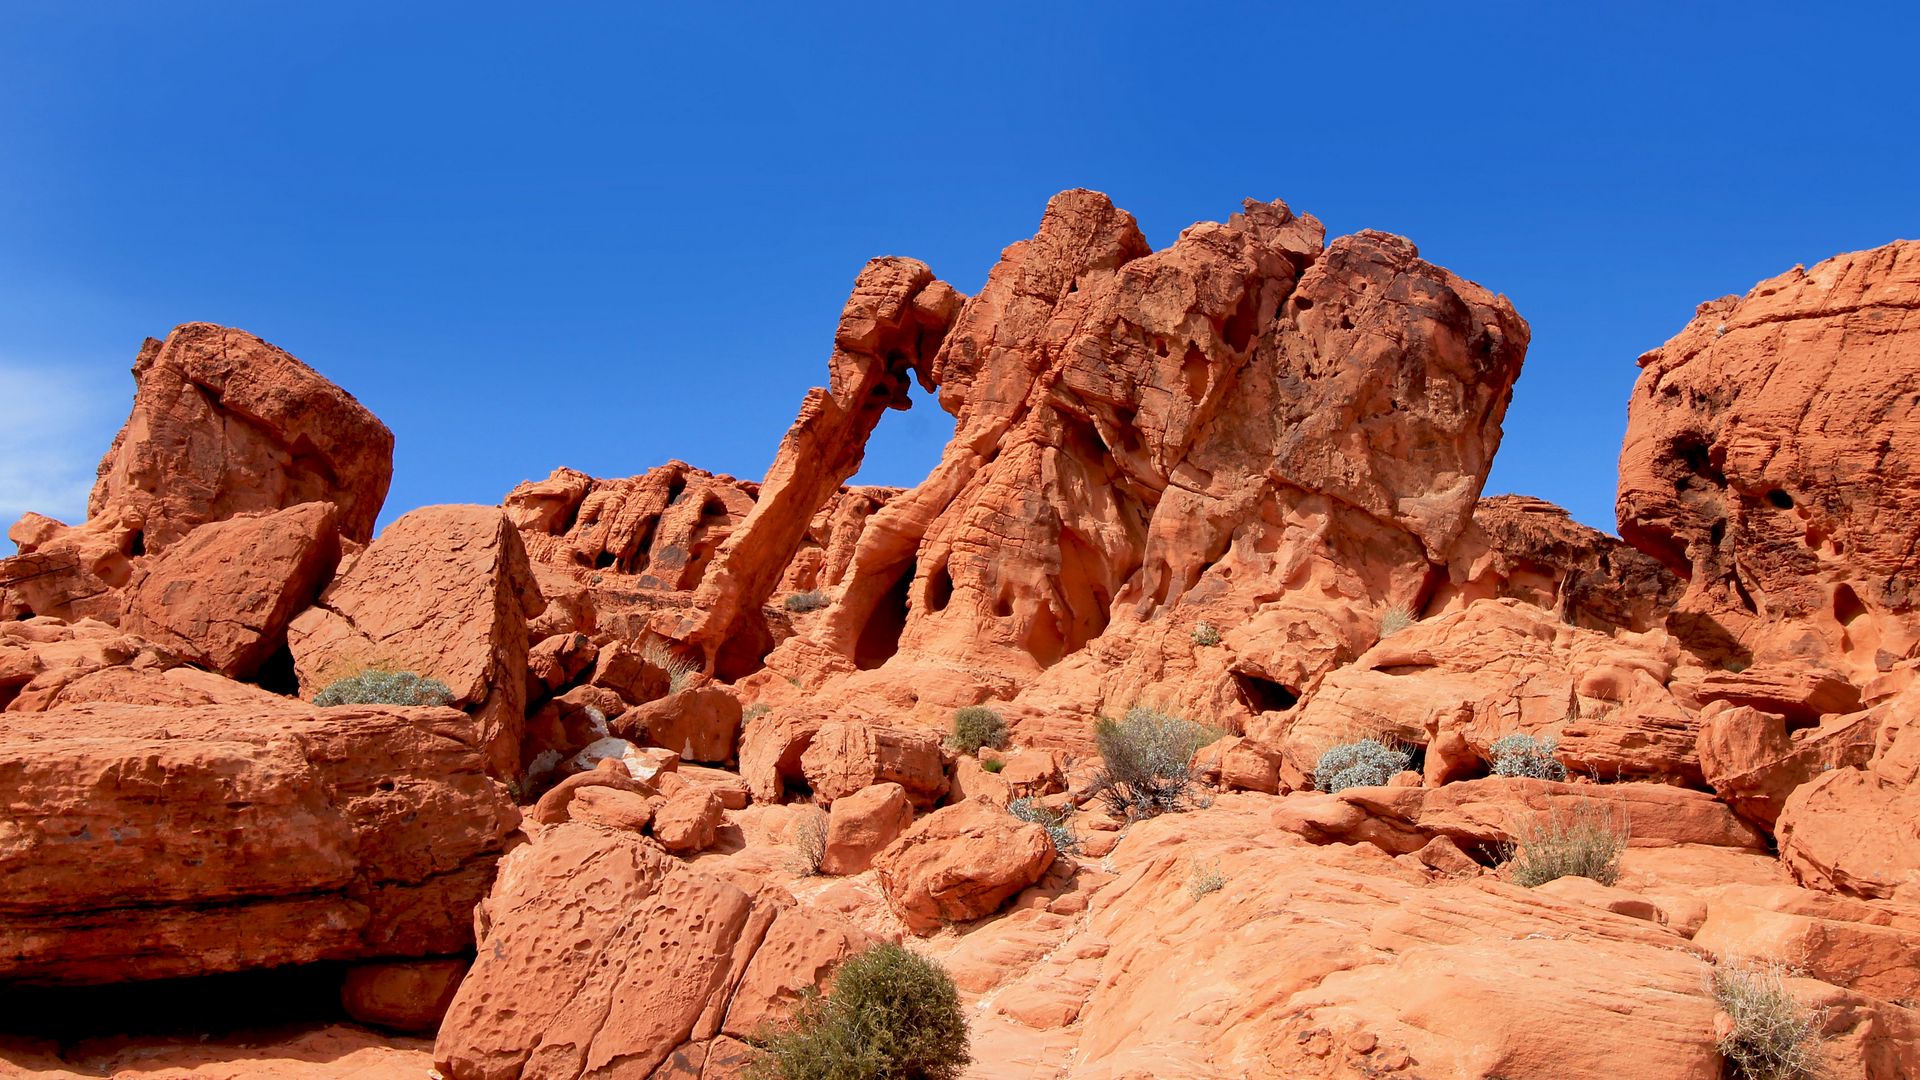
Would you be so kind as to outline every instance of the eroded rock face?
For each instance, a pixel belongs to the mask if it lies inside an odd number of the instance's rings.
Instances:
[[[1775,827],[1781,858],[1803,885],[1866,898],[1894,898],[1910,905],[1920,902],[1920,786],[1920,693],[1909,691],[1875,707],[1863,721],[1876,738],[1870,758],[1852,767],[1827,768],[1786,795]],[[1820,731],[1796,733],[1794,749],[1802,755],[1832,754],[1839,764],[1858,760],[1859,751],[1844,750],[1848,741],[1841,728],[1822,738]]]
[[[527,620],[539,614],[544,603],[532,579],[519,535],[498,508],[473,506],[434,506],[411,512],[389,526],[321,595],[318,604],[295,618],[287,635],[303,697],[309,697],[333,681],[368,668],[409,671],[444,682],[453,692],[455,704],[475,712],[495,775],[510,777],[519,775],[528,663]]]
[[[1016,819],[1000,807],[983,801],[971,800],[938,809],[913,825],[873,861],[887,899],[904,924],[917,933],[928,933],[944,925],[978,919],[997,910],[1007,899],[1040,879],[1054,861],[1055,851],[1043,827]]]
[[[943,407],[957,417],[957,432],[935,474],[867,518],[849,570],[822,619],[773,653],[762,689],[774,700],[830,697],[875,717],[905,709],[935,721],[958,705],[1020,696],[1009,718],[1024,723],[1128,704],[1150,690],[1230,723],[1286,704],[1329,669],[1370,645],[1382,609],[1416,601],[1470,519],[1528,334],[1506,301],[1422,261],[1407,241],[1367,232],[1323,246],[1321,226],[1279,204],[1252,204],[1225,224],[1197,224],[1169,249],[1152,253],[1131,218],[1095,192],[1075,191],[1054,198],[1034,239],[1011,246],[981,292],[961,309],[930,367]],[[1052,742],[1085,741],[1078,721],[1031,733]],[[1223,646],[1201,649],[1191,641],[1201,620],[1221,630]]]
[[[1542,500],[1511,494],[1480,499],[1474,511],[1472,523],[1454,547],[1447,585],[1426,605],[1429,616],[1485,598],[1514,597],[1543,608],[1571,623],[1607,633],[1617,629],[1641,632],[1660,627],[1682,590],[1682,581],[1660,562],[1622,542],[1572,520],[1566,510]]]
[[[1705,657],[1733,661],[1810,660],[1828,664],[1862,681],[1906,654],[1920,637],[1911,553],[1920,535],[1920,443],[1920,243],[1902,242],[1836,257],[1762,282],[1746,295],[1704,303],[1681,334],[1642,357],[1620,461],[1620,535],[1687,578],[1687,588],[1671,619],[1672,628]]]
[[[763,1021],[784,1015],[801,986],[818,986],[842,959],[865,944],[864,936],[843,922],[793,910],[790,901],[684,866],[638,834],[573,822],[546,830],[503,860],[498,884],[482,910],[479,956],[448,1011],[435,1051],[436,1065],[449,1080],[511,1080],[541,1077],[647,1077],[677,1054],[694,1062],[692,1076],[714,1046],[747,1035]],[[564,953],[552,951],[558,939],[574,943]]]
[[[86,984],[195,975],[327,960],[456,954],[471,946],[471,908],[485,894],[506,835],[519,820],[510,802],[484,772],[485,757],[474,719],[449,709],[350,707],[322,710],[280,698],[273,706],[213,705],[194,707],[87,704],[28,714],[9,714],[0,729],[0,785],[10,826],[0,838],[0,870],[10,885],[0,904],[0,979],[25,983]]]

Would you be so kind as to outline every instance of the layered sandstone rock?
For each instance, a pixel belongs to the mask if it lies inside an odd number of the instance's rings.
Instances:
[[[1670,625],[1701,656],[1732,662],[1791,660],[1825,663],[1861,682],[1906,655],[1920,637],[1911,553],[1920,536],[1920,301],[1920,243],[1901,242],[1841,256],[1761,282],[1745,295],[1703,303],[1686,329],[1642,358],[1620,461],[1619,524],[1625,540],[1659,558],[1688,580]]]
[[[166,707],[92,704],[8,717],[0,729],[0,785],[10,826],[0,838],[0,872],[10,884],[0,903],[0,978],[21,983],[99,983],[193,975],[329,960],[456,954],[471,945],[471,908],[485,893],[504,839],[519,817],[485,772],[484,748],[473,719],[450,709],[353,707],[323,710],[280,698],[274,706]]]
[[[409,671],[444,682],[458,704],[478,716],[492,769],[501,777],[519,776],[528,660],[527,620],[538,614],[544,603],[532,578],[518,533],[496,507],[434,506],[411,512],[389,526],[289,628],[289,643],[303,696],[309,697],[335,680],[371,668]]]
[[[1811,755],[1826,753],[1838,767],[1825,768],[1784,796],[1776,826],[1781,858],[1803,885],[1868,898],[1894,898],[1908,904],[1920,904],[1920,777],[1920,693],[1910,691],[1875,707],[1864,721],[1876,740],[1870,754],[1840,748],[1851,742],[1841,730],[1800,740],[1799,751]]]
[[[1657,560],[1617,539],[1573,521],[1567,511],[1543,500],[1506,494],[1479,500],[1471,524],[1454,546],[1446,583],[1426,605],[1429,616],[1460,607],[1478,599],[1514,597],[1551,611],[1569,623],[1604,632],[1620,629],[1641,632],[1660,627],[1681,593],[1682,581]]]

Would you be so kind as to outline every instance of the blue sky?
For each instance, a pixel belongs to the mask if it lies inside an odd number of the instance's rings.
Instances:
[[[396,474],[384,519],[433,502],[496,502],[512,485],[561,465],[625,476],[674,457],[750,478],[763,473],[806,388],[823,381],[833,325],[854,275],[869,256],[911,254],[966,292],[978,288],[1003,245],[1031,234],[1049,195],[1076,185],[1107,191],[1162,246],[1193,220],[1222,219],[1245,197],[1284,198],[1340,234],[1370,227],[1410,235],[1428,258],[1510,296],[1534,333],[1488,492],[1533,493],[1610,532],[1616,460],[1637,355],[1677,332],[1698,303],[1834,253],[1920,236],[1920,96],[1912,82],[1920,19],[1911,5],[1631,4],[1324,4],[854,5],[454,4],[0,3],[0,497],[5,522],[29,507],[76,520],[95,465],[126,412],[138,342],[191,319],[241,326],[287,349],[354,393],[396,430]],[[911,485],[936,461],[952,422],[925,398],[878,429],[861,480]]]

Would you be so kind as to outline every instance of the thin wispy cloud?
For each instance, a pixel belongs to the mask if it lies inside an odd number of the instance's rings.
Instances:
[[[72,524],[84,520],[88,494],[94,481],[96,467],[123,415],[129,395],[125,386],[106,387],[98,372],[65,365],[21,363],[0,357],[0,401],[7,402],[8,416],[0,426],[0,530],[9,526],[26,511],[36,511]],[[0,541],[0,549],[10,553],[12,543]]]

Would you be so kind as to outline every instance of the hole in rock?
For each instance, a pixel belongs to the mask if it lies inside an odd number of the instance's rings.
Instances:
[[[1726,531],[1726,521],[1722,519],[1714,522],[1710,528],[1709,541],[1713,547],[1718,548],[1724,540]]]
[[[1298,693],[1291,688],[1272,680],[1246,672],[1234,671],[1232,675],[1244,701],[1254,712],[1267,712],[1284,711],[1293,707],[1298,701]]]
[[[703,504],[701,508],[701,516],[706,518],[723,517],[727,511],[724,503],[717,498],[709,497]]]
[[[746,677],[762,669],[776,642],[763,612],[756,609],[744,614],[734,630],[722,644],[715,658],[715,677],[726,682],[733,682]]]
[[[605,569],[612,568],[616,561],[615,555],[609,551],[602,551],[594,558],[594,569]]]
[[[1768,492],[1765,497],[1768,503],[1777,509],[1791,509],[1794,505],[1794,501],[1790,495],[1782,489],[1777,488]]]
[[[146,554],[143,530],[135,530],[130,536],[127,554],[131,557],[140,557]]]
[[[862,670],[870,670],[881,666],[896,653],[909,610],[909,593],[915,573],[915,564],[910,561],[904,567],[898,578],[877,601],[861,629],[855,645],[855,665]]]
[[[1222,328],[1222,335],[1228,345],[1237,352],[1244,352],[1251,342],[1258,313],[1259,291],[1256,287],[1245,289],[1233,312],[1226,319]]]
[[[947,564],[942,562],[929,577],[926,593],[926,608],[931,612],[943,611],[951,600],[953,589],[953,580]]]
[[[1848,584],[1842,583],[1836,589],[1833,599],[1834,616],[1843,625],[1850,625],[1863,616],[1867,614],[1867,610],[1854,591]]]
[[[676,474],[669,481],[667,492],[667,505],[674,505],[679,501],[687,486],[684,476]]]
[[[1313,301],[1308,297],[1303,295],[1295,297],[1295,305],[1297,310],[1302,311],[1310,310],[1313,305]]]
[[[261,689],[288,696],[298,696],[298,680],[295,670],[293,657],[288,646],[284,643],[258,668],[253,680]]]

